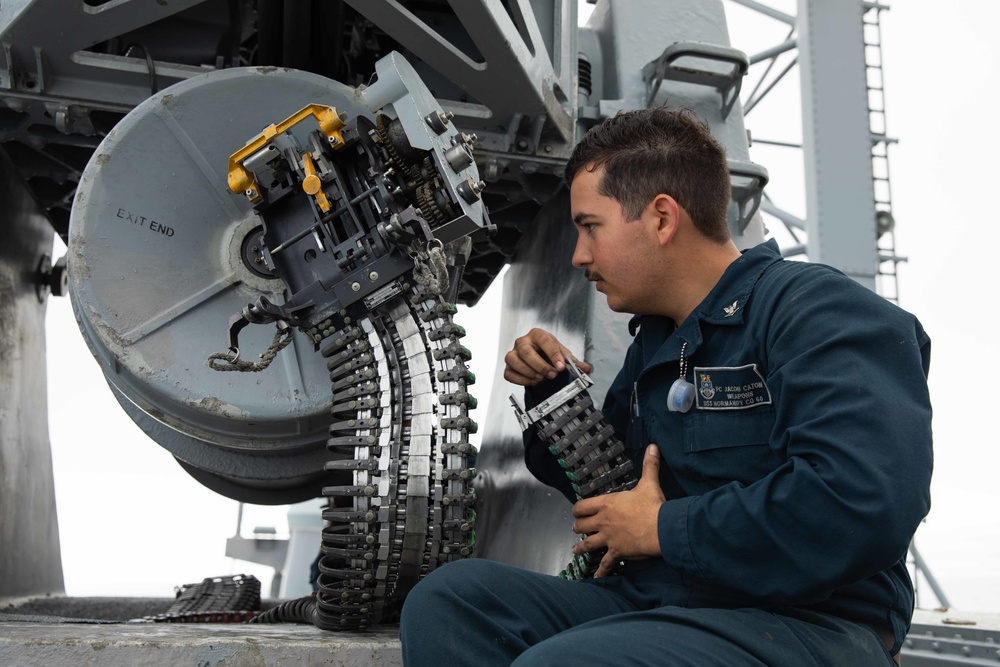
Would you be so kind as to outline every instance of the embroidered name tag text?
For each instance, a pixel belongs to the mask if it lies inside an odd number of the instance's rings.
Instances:
[[[737,367],[694,367],[694,377],[696,392],[696,404],[698,409],[709,410],[732,410],[745,409],[760,405],[768,405],[772,403],[770,392],[755,363]]]

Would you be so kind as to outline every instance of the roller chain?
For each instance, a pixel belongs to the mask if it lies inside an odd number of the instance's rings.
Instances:
[[[459,341],[466,331],[453,323],[454,305],[415,292],[398,296],[372,311],[369,317],[328,335],[320,351],[328,361],[334,403],[328,450],[337,458],[325,464],[328,471],[344,471],[351,483],[323,488],[330,505],[323,514],[328,526],[323,530],[315,621],[317,626],[329,630],[359,630],[394,619],[407,592],[426,574],[442,564],[471,555],[475,540],[475,492],[472,487],[476,450],[467,440],[476,427],[469,414],[476,401],[468,392],[476,377],[466,367],[469,356]]]
[[[624,445],[604,419],[603,414],[594,405],[587,389],[593,384],[591,378],[570,363],[569,369],[573,378],[569,385],[530,410],[525,410],[514,396],[510,397],[522,429],[536,428],[538,435],[555,457],[569,479],[578,500],[631,489],[638,483],[632,463],[625,454]],[[565,579],[592,579],[607,549],[600,549],[575,556],[559,575]]]

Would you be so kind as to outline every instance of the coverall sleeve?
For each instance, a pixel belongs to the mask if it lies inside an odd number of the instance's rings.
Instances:
[[[929,484],[932,466],[931,409],[926,381],[931,343],[916,319],[867,290],[857,288],[844,276],[831,272],[791,281],[777,298],[755,311],[760,359],[764,359],[777,417],[769,445],[785,453],[784,463],[754,484],[729,483],[704,494],[665,502],[659,512],[658,533],[665,562],[710,583],[782,603],[810,603],[826,597],[834,587],[854,583],[888,568],[905,555],[910,539],[929,508]]]

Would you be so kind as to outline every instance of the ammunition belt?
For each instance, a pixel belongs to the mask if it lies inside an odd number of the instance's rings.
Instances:
[[[594,405],[587,389],[593,384],[589,377],[570,363],[568,367],[574,378],[569,385],[528,411],[523,409],[512,395],[511,400],[522,429],[536,428],[539,437],[547,446],[567,475],[578,500],[631,489],[637,484],[632,463],[625,454],[624,445],[604,419],[603,414]],[[607,549],[603,548],[575,556],[559,576],[566,579],[585,579],[593,577]]]
[[[328,450],[336,456],[325,465],[326,471],[344,471],[352,483],[322,489],[331,502],[322,516],[329,522],[323,532],[317,595],[316,625],[326,630],[359,629],[394,619],[407,592],[430,571],[444,563],[469,556],[475,544],[475,492],[472,486],[476,449],[467,441],[478,425],[468,416],[477,403],[468,390],[476,379],[466,365],[471,355],[460,342],[466,331],[451,321],[456,307],[438,298],[413,292],[389,300],[362,319],[327,337],[320,351],[327,360],[334,398]]]

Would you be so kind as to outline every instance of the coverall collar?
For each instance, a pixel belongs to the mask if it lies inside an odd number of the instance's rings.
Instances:
[[[666,317],[637,315],[629,322],[629,331],[634,337],[639,329],[639,341],[643,348],[647,359],[652,359],[651,364],[678,361],[682,344],[686,342],[685,356],[689,357],[698,349],[703,339],[701,328],[702,321],[718,326],[735,326],[744,324],[745,306],[758,280],[767,268],[783,259],[776,241],[772,239],[743,251],[740,256],[729,265],[717,284],[680,326],[675,328],[673,322]]]

